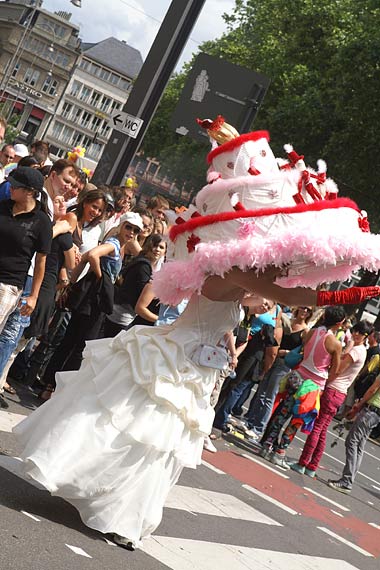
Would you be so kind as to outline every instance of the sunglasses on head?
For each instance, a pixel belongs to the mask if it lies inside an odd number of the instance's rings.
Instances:
[[[127,223],[124,224],[125,229],[132,231],[133,231],[136,235],[140,233],[140,228],[131,225]]]

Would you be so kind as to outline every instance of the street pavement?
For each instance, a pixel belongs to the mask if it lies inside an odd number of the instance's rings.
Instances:
[[[166,504],[162,523],[151,538],[144,541],[142,549],[129,552],[118,547],[101,534],[86,527],[73,507],[22,477],[18,457],[20,450],[16,439],[11,432],[12,427],[37,406],[37,398],[19,386],[17,396],[8,396],[9,410],[0,410],[0,570],[159,570],[163,569],[184,570],[380,570],[380,446],[374,442],[368,441],[362,467],[351,495],[343,495],[329,488],[326,483],[329,478],[339,478],[344,462],[344,443],[341,439],[336,446],[330,447],[336,435],[330,428],[327,448],[317,480],[277,467],[259,457],[254,448],[237,434],[217,441],[218,453],[204,452],[202,465],[196,470],[184,470],[178,485],[173,489]],[[297,460],[305,437],[301,434],[293,443],[288,453],[289,460]]]

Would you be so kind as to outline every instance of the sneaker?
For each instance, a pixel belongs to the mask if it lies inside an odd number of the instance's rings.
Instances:
[[[254,431],[248,428],[247,427],[244,431],[245,436],[251,441],[256,443],[260,441],[261,437],[262,436],[257,435]]]
[[[216,453],[217,451],[217,449],[212,442],[209,436],[208,436],[204,438],[203,449],[204,449],[212,453]]]
[[[112,537],[115,544],[130,551],[134,551],[135,549],[134,543],[127,538],[124,537],[115,533],[113,533]]]
[[[316,476],[316,471],[314,470],[309,469],[305,468],[305,475],[306,475],[311,478],[315,478]]]
[[[0,408],[4,409],[8,409],[9,408],[9,404],[8,403],[2,394],[0,394]]]
[[[270,459],[271,463],[284,469],[289,470],[291,466],[287,463],[284,455],[281,455],[275,452],[274,452],[271,457]]]
[[[290,468],[294,471],[300,474],[305,474],[305,467],[300,465],[299,463],[292,463],[291,465],[290,463]]]
[[[340,492],[346,494],[350,494],[352,490],[345,485],[344,484],[342,480],[335,480],[337,481],[332,480],[328,480],[328,486]]]

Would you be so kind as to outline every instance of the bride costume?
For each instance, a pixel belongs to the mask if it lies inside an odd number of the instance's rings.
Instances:
[[[364,217],[352,201],[336,197],[336,185],[326,179],[325,169],[317,173],[307,170],[301,158],[289,147],[289,161],[279,166],[269,146],[267,132],[250,133],[241,136],[220,118],[206,123],[209,133],[222,144],[210,153],[209,184],[198,194],[196,205],[178,217],[171,231],[173,260],[155,275],[154,286],[161,301],[176,304],[185,297],[191,297],[186,309],[174,324],[160,327],[137,326],[113,338],[87,342],[81,370],[57,373],[57,389],[53,398],[16,427],[15,431],[24,447],[21,455],[26,474],[41,483],[54,495],[60,496],[76,507],[85,524],[104,533],[117,533],[137,546],[141,538],[149,536],[160,523],[165,499],[184,467],[194,468],[200,464],[204,438],[210,433],[214,415],[209,400],[219,371],[193,362],[192,355],[203,344],[215,346],[227,331],[235,327],[239,318],[238,302],[213,302],[198,294],[208,274],[222,275],[233,266],[263,268],[268,265],[287,265],[287,275],[283,277],[284,285],[309,284],[346,277],[359,265],[378,270],[380,266],[380,238],[362,231],[367,229]]]

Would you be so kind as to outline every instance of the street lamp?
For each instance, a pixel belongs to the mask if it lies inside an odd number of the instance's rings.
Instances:
[[[71,3],[75,6],[79,8],[81,8],[81,0],[71,0]]]

